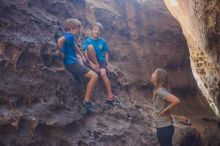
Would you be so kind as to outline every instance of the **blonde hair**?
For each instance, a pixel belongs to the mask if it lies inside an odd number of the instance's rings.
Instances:
[[[168,76],[167,72],[163,69],[162,68],[158,68],[154,71],[156,71],[156,76],[157,80],[155,85],[154,94],[153,92],[154,97],[158,88],[163,87],[167,89],[169,92],[169,83]]]
[[[64,27],[65,31],[70,31],[68,30],[74,29],[78,27],[79,28],[83,27],[82,26],[81,22],[77,19],[73,18],[69,18],[71,19],[67,19],[64,23]]]
[[[104,28],[102,24],[99,22],[95,22],[94,24],[93,22],[92,29],[97,26],[97,28],[98,26],[101,31],[102,32]]]

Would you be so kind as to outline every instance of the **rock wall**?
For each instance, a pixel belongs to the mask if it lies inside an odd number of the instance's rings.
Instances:
[[[192,71],[194,76],[201,91],[205,97],[209,104],[212,109],[218,117],[220,116],[219,111],[219,105],[220,95],[219,91],[220,71],[220,62],[219,55],[220,57],[219,40],[219,17],[220,13],[219,8],[220,8],[220,4],[218,0],[207,1],[201,0],[192,0],[194,1],[189,0],[185,1],[169,0],[165,0],[167,7],[180,23],[181,25],[189,47],[190,55],[190,59]]]
[[[130,146],[159,145],[155,138],[154,118],[152,114],[151,96],[147,91],[152,92],[149,80],[152,71],[158,67],[163,67],[168,71],[171,79],[171,87],[183,100],[187,97],[194,99],[193,105],[197,105],[197,101],[195,97],[199,95],[196,85],[192,76],[188,58],[189,54],[186,43],[178,23],[170,14],[166,8],[162,0],[158,1],[142,1],[128,0],[124,1],[114,0],[52,0],[48,1],[40,0],[24,0],[14,1],[0,0],[0,7],[0,116],[0,145],[19,146],[37,146],[41,145],[46,146],[63,146],[105,146],[109,145],[120,146],[132,145]],[[85,82],[84,79],[82,85],[77,84],[72,76],[63,67],[61,58],[58,56],[51,56],[50,53],[56,47],[54,41],[54,33],[63,31],[62,24],[65,19],[72,17],[78,18],[83,24],[84,28],[82,34],[82,38],[90,33],[88,29],[91,23],[97,20],[104,24],[104,31],[103,36],[108,40],[111,51],[111,56],[112,71],[109,75],[113,86],[113,91],[121,104],[113,108],[105,104],[104,99],[106,95],[103,89],[103,85],[100,81],[95,90],[93,102],[98,113],[93,116],[89,116],[85,114],[85,110],[80,106],[80,99],[83,95]],[[191,128],[175,139],[175,143],[181,144],[184,140],[184,136],[194,131],[193,137],[196,143],[201,143],[201,140],[194,128]],[[184,131],[185,127],[180,127]]]

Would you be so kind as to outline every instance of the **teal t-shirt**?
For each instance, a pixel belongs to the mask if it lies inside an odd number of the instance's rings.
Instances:
[[[64,64],[66,65],[70,64],[74,64],[78,63],[78,60],[76,55],[75,44],[75,38],[73,34],[71,33],[66,33],[62,36],[65,38],[65,43],[63,44],[62,51],[64,54]]]
[[[82,47],[85,52],[88,48],[88,45],[93,45],[94,48],[96,53],[97,59],[100,61],[105,61],[105,53],[109,51],[109,48],[106,40],[100,37],[98,39],[94,39],[90,37],[86,39],[83,43]]]

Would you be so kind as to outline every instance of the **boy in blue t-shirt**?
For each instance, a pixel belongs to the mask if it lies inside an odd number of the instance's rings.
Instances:
[[[83,76],[89,79],[89,81],[86,88],[86,91],[83,103],[87,110],[87,112],[92,113],[94,112],[92,105],[90,101],[94,87],[98,79],[98,78],[97,74],[84,65],[80,64],[77,58],[76,51],[82,58],[84,57],[83,54],[75,44],[76,39],[75,41],[76,36],[79,34],[81,27],[81,23],[79,20],[75,19],[67,19],[64,23],[64,28],[66,32],[63,36],[58,39],[57,48],[58,49],[60,50],[61,49],[64,54],[64,64],[67,70],[71,72],[74,76]]]
[[[107,43],[106,40],[99,36],[103,30],[103,27],[101,23],[97,22],[93,24],[91,31],[91,37],[87,38],[83,43],[83,45],[82,47],[85,52],[86,56],[86,58],[91,67],[91,68],[100,73],[101,77],[103,81],[108,94],[106,101],[108,103],[112,105],[113,105],[114,100],[112,92],[111,84],[106,74],[106,71],[109,70],[109,48]]]

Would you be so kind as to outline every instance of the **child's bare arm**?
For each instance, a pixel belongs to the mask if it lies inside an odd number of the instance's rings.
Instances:
[[[185,125],[190,126],[191,126],[192,123],[190,119],[182,115],[178,116],[180,115],[173,115],[174,118],[179,122]]]
[[[95,65],[92,60],[91,61],[88,55],[88,53],[89,52],[85,51],[85,57],[88,62],[90,65],[91,66],[95,66]]]
[[[85,61],[85,57],[83,53],[77,45],[75,45],[76,51],[81,57],[83,60],[84,61]]]
[[[99,64],[95,64],[90,58],[88,55],[88,54],[87,50],[85,53],[86,59],[91,67],[95,70],[98,71],[100,70],[100,68]]]
[[[166,98],[166,99],[169,103],[167,107],[161,111],[159,115],[162,116],[168,113],[169,111],[170,113],[170,109],[171,111],[175,106],[179,104],[180,102],[179,98],[172,94],[169,94]]]
[[[57,46],[57,50],[61,49],[65,41],[65,38],[64,37],[60,37],[58,40]]]
[[[108,72],[110,70],[109,61],[109,53],[107,51],[105,54],[106,64],[106,68]]]
[[[109,53],[107,51],[105,54],[106,63],[109,64]]]

